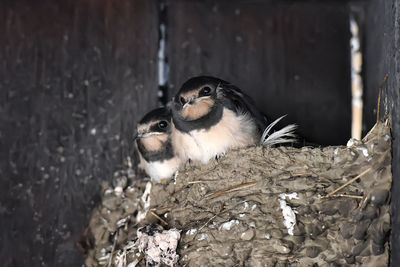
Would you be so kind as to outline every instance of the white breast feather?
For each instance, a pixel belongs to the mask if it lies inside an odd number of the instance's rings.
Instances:
[[[248,114],[244,114],[238,117],[234,112],[224,107],[222,119],[219,123],[207,130],[194,130],[188,133],[182,133],[174,130],[172,134],[172,140],[178,155],[181,159],[185,160],[189,159],[206,163],[217,155],[225,153],[230,149],[250,146],[258,142],[259,136],[255,123]]]
[[[139,162],[139,167],[145,171],[151,178],[154,181],[159,183],[163,179],[170,179],[179,168],[180,162],[179,158],[177,157],[172,158],[172,159],[160,161],[148,162],[139,154],[140,164]]]

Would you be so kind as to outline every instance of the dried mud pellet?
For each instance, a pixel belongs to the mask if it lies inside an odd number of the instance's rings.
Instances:
[[[319,206],[319,209],[321,213],[328,215],[332,215],[336,213],[338,209],[337,206],[337,200],[328,200],[330,201],[326,201]]]
[[[291,242],[295,244],[299,244],[303,243],[306,237],[305,236],[305,235],[288,235],[284,237],[284,240],[287,241]]]
[[[338,210],[340,215],[344,217],[348,217],[351,211],[355,209],[357,206],[357,202],[355,201],[340,201],[338,204]]]
[[[311,246],[306,248],[306,256],[311,258],[315,258],[316,257],[320,254],[321,250],[322,249],[316,246]]]
[[[371,250],[373,255],[379,255],[383,253],[384,253],[385,250],[384,245],[383,245],[372,243],[371,246]]]
[[[383,205],[386,201],[388,195],[388,191],[384,189],[382,189],[376,188],[378,189],[374,189],[370,194],[369,198],[372,204],[373,203],[375,205]]]
[[[251,240],[251,238],[252,240],[255,234],[253,229],[248,229],[247,231],[243,232],[240,236],[241,239],[247,241]]]
[[[282,231],[281,231],[278,229],[275,229],[271,230],[271,234],[270,232],[271,237],[278,239],[282,238],[283,236]]]
[[[370,222],[368,219],[367,221],[361,222],[359,222],[356,226],[354,231],[353,236],[355,239],[360,240],[364,239],[366,232],[370,224]]]
[[[271,246],[273,250],[274,251],[281,254],[289,254],[291,251],[290,245],[287,243],[283,243],[282,241],[278,240],[272,240]]]
[[[308,225],[306,225],[305,228],[306,232],[310,238],[314,239],[319,235],[323,232],[322,231],[318,225],[310,224]]]
[[[223,258],[228,257],[231,255],[232,249],[232,244],[220,243],[211,243],[210,245],[211,249],[215,252],[221,257]]]
[[[345,260],[347,264],[354,264],[355,262],[355,256],[351,255],[346,253],[347,254],[343,254]]]
[[[353,248],[352,253],[355,256],[361,255],[359,254],[368,246],[368,242],[362,242],[360,243]]]
[[[377,245],[382,246],[385,242],[388,229],[386,229],[385,224],[384,222],[373,222],[370,227],[369,232],[371,236],[372,241]]]
[[[374,219],[377,215],[377,211],[376,207],[374,207],[370,205],[368,206],[367,206],[365,210],[363,212],[363,218],[366,219]]]

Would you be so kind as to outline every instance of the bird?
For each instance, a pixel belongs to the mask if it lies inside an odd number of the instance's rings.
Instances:
[[[168,181],[177,171],[181,164],[181,160],[175,153],[171,138],[171,114],[169,109],[164,107],[155,109],[147,113],[137,124],[137,132],[135,136],[136,144],[139,156],[139,162],[138,167],[146,172],[152,180],[158,183]]]
[[[218,159],[231,149],[238,148],[247,147],[258,143],[262,133],[268,123],[266,116],[256,108],[251,98],[234,85],[228,82],[218,78],[210,76],[197,76],[191,78],[184,83],[176,94],[168,104],[172,114],[172,132],[171,137],[173,146],[176,148],[176,153],[183,162],[189,160],[206,164],[213,158]]]

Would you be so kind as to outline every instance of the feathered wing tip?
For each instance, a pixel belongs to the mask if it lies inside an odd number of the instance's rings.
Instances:
[[[282,119],[287,115],[284,115],[277,119],[267,126],[263,133],[262,138],[261,136],[260,144],[264,146],[272,146],[277,144],[292,143],[297,141],[297,137],[295,133],[294,133],[298,126],[295,124],[291,124],[281,129],[270,134],[271,131],[274,126]]]

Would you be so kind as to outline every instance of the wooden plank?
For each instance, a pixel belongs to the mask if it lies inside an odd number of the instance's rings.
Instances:
[[[221,1],[217,3],[210,1],[170,1],[168,8],[168,30],[170,69],[170,97],[174,94],[182,83],[190,76],[204,74],[216,76],[236,84],[254,98],[258,107],[271,117],[275,118],[284,114],[288,114],[287,122],[299,123],[301,133],[312,142],[323,144],[345,144],[350,136],[351,103],[348,12],[346,4],[313,2],[289,3],[268,3],[260,1]]]
[[[132,154],[132,135],[136,121],[149,109],[157,106],[157,51],[158,41],[157,6],[155,1],[128,0],[32,1],[2,1],[0,11],[0,135],[1,154],[0,171],[1,176],[0,197],[0,261],[2,266],[81,266],[83,262],[82,256],[75,246],[86,226],[92,209],[101,192],[100,182],[112,179],[114,171],[126,168],[126,158]]]
[[[391,120],[392,146],[392,166],[393,180],[391,198],[391,230],[391,266],[400,266],[400,163],[400,75],[400,51],[399,47],[400,41],[400,26],[398,22],[400,19],[400,1],[396,0],[381,1],[377,0],[370,0],[366,10],[365,29],[365,75],[366,99],[365,112],[370,119],[367,122],[367,127],[374,124],[376,120],[376,108],[378,88],[385,76],[388,76],[387,81],[382,91],[381,106],[380,114],[382,119],[388,114]]]

